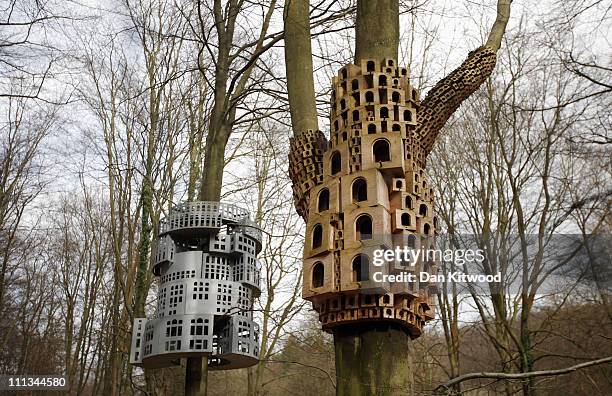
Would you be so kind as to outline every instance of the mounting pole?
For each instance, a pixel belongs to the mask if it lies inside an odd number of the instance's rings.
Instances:
[[[206,396],[207,394],[208,357],[192,357],[188,359],[187,357],[185,383],[185,396]]]

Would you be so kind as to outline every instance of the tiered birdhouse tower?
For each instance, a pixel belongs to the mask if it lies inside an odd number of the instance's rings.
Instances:
[[[373,273],[394,274],[409,272],[433,271],[434,263],[420,260],[414,268],[396,261],[386,263],[381,267],[373,265],[374,250],[408,246],[414,249],[431,247],[437,224],[433,211],[433,192],[424,173],[426,153],[416,130],[420,99],[418,91],[410,84],[407,69],[396,65],[395,60],[363,60],[360,65],[347,64],[333,79],[330,122],[331,130],[329,142],[319,131],[309,131],[292,140],[290,159],[290,175],[294,183],[294,200],[299,213],[307,220],[304,252],[303,297],[313,303],[324,329],[328,330],[338,325],[367,321],[392,321],[402,324],[415,339],[420,335],[425,322],[433,318],[433,285],[416,282],[382,282],[374,280]]]
[[[158,288],[157,311],[154,319],[135,318],[129,363],[147,368],[160,368],[180,364],[180,358],[207,356],[210,369],[230,369],[247,367],[257,363],[259,352],[259,327],[253,320],[253,299],[260,295],[259,274],[256,256],[261,249],[261,230],[250,220],[248,211],[231,205],[214,202],[187,202],[173,208],[166,219],[161,221],[153,271],[159,280]]]

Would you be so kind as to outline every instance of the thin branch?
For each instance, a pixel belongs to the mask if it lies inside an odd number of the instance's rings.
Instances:
[[[593,366],[605,364],[612,362],[612,356],[608,357],[583,363],[565,368],[561,369],[536,371],[523,373],[508,373],[488,372],[468,373],[455,378],[437,387],[435,390],[447,390],[455,385],[465,381],[476,379],[485,378],[505,380],[513,380],[522,379],[545,376],[551,376],[562,375],[574,372],[578,370]]]

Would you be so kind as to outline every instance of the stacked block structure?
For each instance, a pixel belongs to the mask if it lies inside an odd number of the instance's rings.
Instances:
[[[207,356],[210,369],[230,369],[248,367],[258,362],[259,348],[259,327],[253,320],[253,300],[260,295],[259,274],[256,256],[261,250],[261,230],[250,220],[248,211],[232,205],[215,202],[187,202],[173,208],[166,219],[160,222],[159,238],[156,247],[153,272],[159,278],[156,316],[152,319],[138,318],[134,320],[130,358],[130,363],[147,368],[160,368],[180,364],[180,358]]]
[[[410,83],[407,69],[396,65],[395,60],[363,60],[360,65],[347,64],[333,79],[330,122],[331,130],[329,142],[320,131],[308,131],[291,141],[290,174],[294,183],[294,199],[298,213],[307,221],[304,250],[303,297],[312,302],[324,329],[329,331],[335,326],[368,321],[391,321],[401,324],[415,338],[419,336],[426,321],[433,319],[435,285],[416,282],[380,282],[373,279],[375,271],[387,275],[408,272],[435,271],[435,263],[421,259],[414,268],[393,260],[379,267],[373,264],[373,250],[408,246],[414,248],[431,247],[437,224],[433,211],[433,192],[425,175],[426,148],[417,131],[417,116],[420,104],[420,94]]]
[[[327,147],[327,140],[321,131],[314,131],[310,130],[303,133],[297,138],[291,139],[289,158],[291,164],[300,164],[297,166],[290,166],[289,171],[289,176],[292,182],[294,205],[298,214],[305,219],[308,217],[310,190],[323,181],[323,153]]]

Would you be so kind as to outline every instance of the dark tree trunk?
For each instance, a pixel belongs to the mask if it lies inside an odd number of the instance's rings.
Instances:
[[[192,358],[187,358],[186,367],[185,392],[185,396],[202,396],[207,394],[208,359],[207,357],[194,357]]]
[[[227,140],[226,136],[229,137],[229,133],[222,131],[216,133],[217,136],[222,135],[219,138],[215,137],[213,138],[209,137],[212,141],[207,141],[205,149],[204,167],[202,171],[202,177],[200,183],[199,201],[220,201],[222,186],[225,161],[224,157]]]
[[[413,393],[412,382],[411,337],[396,324],[380,322],[355,325],[340,326],[334,333],[335,355],[336,359],[337,395],[342,396],[377,395],[408,395]]]

